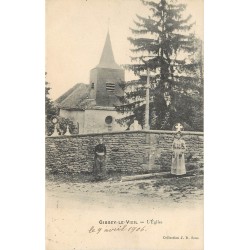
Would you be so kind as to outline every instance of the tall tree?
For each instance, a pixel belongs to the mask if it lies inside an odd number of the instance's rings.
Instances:
[[[137,20],[134,21],[135,27],[131,29],[133,36],[128,38],[134,48],[130,50],[135,54],[131,58],[132,64],[125,67],[133,71],[140,79],[125,83],[121,83],[121,87],[125,90],[125,95],[120,98],[122,105],[115,107],[119,111],[128,115],[118,122],[130,124],[136,118],[142,126],[144,123],[145,101],[145,92],[146,78],[145,73],[148,68],[152,73],[150,85],[150,125],[151,129],[171,129],[176,122],[181,122],[189,129],[202,130],[202,128],[198,128],[194,122],[197,115],[197,110],[202,109],[200,106],[202,98],[202,84],[200,75],[196,73],[200,64],[194,57],[197,47],[195,36],[191,31],[193,24],[190,23],[192,15],[184,16],[186,5],[177,2],[177,0],[159,0],[158,2],[152,1],[141,0],[142,4],[148,7],[150,11],[150,17],[144,17],[137,15]]]
[[[49,85],[49,84],[46,80],[45,82],[45,111],[46,121],[50,120],[52,117],[57,115],[57,110],[53,103],[53,102],[50,97],[49,94],[49,92],[51,88]]]
[[[58,113],[57,109],[54,105],[52,99],[51,101],[49,90],[50,92],[51,87],[49,86],[49,82],[45,81],[45,123],[46,133],[47,135],[51,135],[52,134],[54,130],[54,126],[51,120],[52,118],[53,117],[58,115]],[[45,73],[45,77],[47,74],[48,73]]]

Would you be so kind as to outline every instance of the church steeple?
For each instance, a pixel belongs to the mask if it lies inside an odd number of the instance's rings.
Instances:
[[[110,37],[109,30],[106,37],[106,39],[105,44],[103,49],[99,64],[98,63],[97,68],[108,68],[117,69],[121,69],[120,67],[115,61],[112,48]]]
[[[117,96],[121,96],[124,94],[123,91],[119,85],[119,83],[125,80],[125,70],[120,67],[115,61],[113,52],[111,44],[110,35],[108,31],[106,38],[105,44],[102,53],[99,64],[94,68],[90,72],[90,82],[91,86],[90,99],[94,99],[96,102],[96,106],[112,107],[119,104],[119,100],[118,100]]]

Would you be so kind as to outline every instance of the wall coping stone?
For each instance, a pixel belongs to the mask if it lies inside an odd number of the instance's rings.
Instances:
[[[142,130],[134,131],[126,130],[124,131],[112,131],[106,132],[92,133],[82,134],[68,135],[50,136],[46,136],[46,138],[54,138],[52,139],[67,138],[82,137],[93,136],[107,135],[118,134],[130,134],[137,133],[156,134],[173,134],[177,133],[175,131],[165,130]],[[204,132],[190,131],[182,131],[182,134],[185,135],[197,135],[204,136]]]

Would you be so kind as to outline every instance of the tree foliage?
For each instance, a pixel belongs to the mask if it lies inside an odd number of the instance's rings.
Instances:
[[[67,130],[67,126],[68,126],[70,134],[78,134],[79,132],[79,130],[78,125],[73,123],[73,121],[68,118],[64,118],[64,117],[57,116],[58,122],[59,123],[55,126],[49,119],[46,123],[46,127],[47,135],[50,136],[51,136],[56,128],[56,132],[57,130],[58,135],[63,135],[65,134]]]
[[[58,115],[58,111],[50,97],[50,93],[49,92],[51,88],[49,85],[49,84],[46,80],[45,83],[45,110],[46,122],[52,119],[52,117],[56,116]]]
[[[126,65],[127,69],[132,70],[139,79],[125,83],[120,84],[126,94],[120,98],[122,105],[116,106],[117,110],[127,115],[127,116],[119,120],[120,123],[126,123],[129,125],[136,118],[142,126],[144,124],[146,81],[145,73],[148,68],[153,75],[150,78],[150,125],[151,129],[171,129],[176,122],[182,122],[186,128],[193,130],[203,130],[203,71],[201,75],[201,69],[203,61],[201,56],[201,43],[191,31],[193,24],[191,21],[191,15],[184,16],[186,5],[179,3],[175,0],[160,0],[156,2],[152,1],[141,0],[142,4],[148,7],[151,13],[149,17],[144,17],[137,15],[134,21],[135,28],[131,28],[132,36],[128,38],[133,47],[131,50],[133,54],[130,65]]]
[[[51,88],[49,82],[45,81],[45,121],[46,133],[47,135],[51,135],[53,133],[54,129],[54,125],[52,122],[52,118],[57,116],[58,114],[58,112],[56,108],[53,103],[53,102],[50,97],[50,90]],[[45,73],[45,77],[46,75],[48,73]]]
[[[50,87],[48,82],[46,80],[45,82],[45,116],[46,134],[49,135],[49,136],[53,134],[55,127],[55,126],[52,122],[52,120],[55,116],[56,117],[58,121],[58,125],[56,125],[56,127],[58,134],[61,135],[65,134],[67,129],[67,125],[69,128],[69,132],[72,134],[78,134],[78,126],[73,123],[73,121],[67,118],[61,117],[59,116],[59,112],[57,107],[55,106],[53,101],[51,100],[49,90],[50,92],[51,87]]]

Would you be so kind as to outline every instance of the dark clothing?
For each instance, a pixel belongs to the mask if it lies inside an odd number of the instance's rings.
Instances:
[[[106,148],[104,144],[99,144],[95,147],[95,151],[94,164],[93,173],[95,177],[105,177],[106,175],[106,163],[105,165],[106,157]]]
[[[99,154],[106,155],[106,148],[104,144],[98,144],[95,148],[95,156],[97,156],[98,154],[101,155]]]
[[[93,173],[95,177],[105,177],[106,175],[106,167],[105,163],[106,157],[104,156],[99,156],[95,157],[95,159]]]

